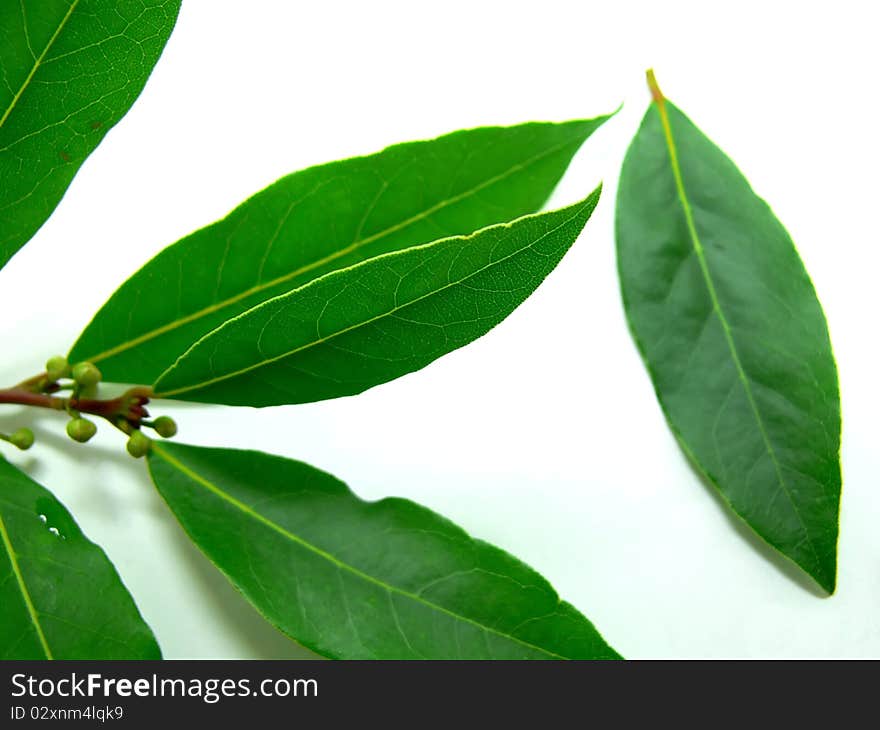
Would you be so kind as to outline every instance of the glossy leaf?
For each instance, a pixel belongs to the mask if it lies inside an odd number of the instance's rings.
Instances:
[[[159,647],[112,564],[102,549],[86,538],[62,504],[50,493],[0,456],[0,659],[161,659]]]
[[[581,144],[607,117],[590,120],[559,124],[533,123],[506,128],[492,127],[458,132],[432,140],[396,145],[374,155],[330,163],[288,175],[246,201],[224,219],[190,235],[163,251],[125,283],[99,312],[72,349],[71,359],[97,362],[108,379],[150,385],[198,339],[239,314],[271,298],[290,291],[326,273],[378,255],[454,235],[463,235],[540,209]]]
[[[455,237],[385,255],[329,274],[238,316],[196,343],[155,385],[157,396],[223,404],[261,406],[308,402],[350,395],[416,370],[483,335],[526,299],[550,272],[579,235],[597,202],[599,190],[585,200],[566,209],[524,217],[511,223],[489,227],[467,237]]]
[[[337,659],[508,659],[619,658],[587,619],[558,597],[550,585],[530,568],[503,551],[471,537],[443,517],[402,498],[366,503],[333,477],[306,464],[258,452],[193,447],[177,444],[156,444],[149,458],[150,472],[157,487],[193,541],[268,620],[297,641],[320,654]]]
[[[655,90],[655,99],[629,149],[621,173],[616,216],[618,258],[623,297],[630,325],[648,368],[667,419],[687,454],[732,507],[761,537],[808,572],[827,592],[834,592],[841,478],[839,465],[840,421],[838,382],[826,322],[813,287],[788,233],[734,165],[685,115]]]
[[[78,169],[108,131],[124,115],[140,93],[174,26],[180,0],[144,0],[136,3],[119,0],[8,0],[0,4],[0,193],[0,268],[32,237],[56,207]]]

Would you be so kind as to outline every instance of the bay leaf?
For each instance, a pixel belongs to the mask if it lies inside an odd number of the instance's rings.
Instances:
[[[125,114],[141,92],[173,28],[181,0],[146,0],[134,3],[121,0],[9,0],[0,4],[0,197],[0,268],[35,234],[56,207],[79,168],[107,133]]]
[[[620,659],[586,618],[559,597],[550,585],[533,570],[500,549],[473,538],[446,519],[406,499],[364,502],[333,476],[303,463],[258,452],[155,443],[148,460],[152,479],[189,536],[256,608],[284,633],[320,655],[338,659]]]
[[[511,313],[548,275],[577,238],[597,203],[599,189],[585,200],[564,209],[532,215],[484,229],[469,236],[454,237],[384,255],[325,275],[290,293],[274,298],[236,317],[201,339],[156,381],[156,397],[255,407],[308,402],[351,395],[421,368],[437,358],[480,337]]]
[[[628,151],[621,172],[616,214],[617,253],[622,293],[628,320],[669,424],[690,459],[733,509],[758,535],[809,574],[830,594],[835,588],[840,489],[840,407],[837,374],[826,321],[813,286],[789,234],[730,159],[660,92],[651,76],[654,99]]]
[[[378,255],[454,235],[461,235],[538,210],[545,202],[579,147],[608,117],[557,124],[535,123],[460,131],[431,140],[394,145],[378,153],[309,168],[284,177],[241,204],[224,219],[195,232],[165,249],[120,287],[89,324],[69,354],[72,361],[94,361],[110,381],[151,384],[197,340],[248,309],[294,289],[322,275]]]
[[[0,659],[161,659],[160,650],[150,629],[144,621],[114,567],[102,549],[87,539],[62,504],[48,491],[0,456]]]

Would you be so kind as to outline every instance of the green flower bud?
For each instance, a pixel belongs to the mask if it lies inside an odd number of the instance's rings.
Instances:
[[[72,371],[72,376],[76,383],[84,387],[88,387],[96,385],[101,381],[102,375],[99,369],[91,363],[87,362],[82,362],[73,366]]]
[[[27,450],[34,444],[34,434],[29,428],[21,428],[14,432],[9,438],[9,442],[21,450]]]
[[[57,381],[58,379],[68,377],[72,371],[66,358],[62,356],[56,356],[49,359],[46,364],[46,372],[48,380],[51,382]]]
[[[67,425],[67,433],[71,439],[80,443],[85,443],[91,439],[95,434],[97,430],[97,426],[92,422],[83,418],[73,418]]]
[[[153,421],[153,427],[157,434],[163,438],[170,438],[176,435],[178,430],[176,422],[168,416],[161,416]]]
[[[135,430],[131,435],[126,446],[128,453],[135,458],[140,458],[146,455],[150,450],[152,443],[150,439],[139,430]]]

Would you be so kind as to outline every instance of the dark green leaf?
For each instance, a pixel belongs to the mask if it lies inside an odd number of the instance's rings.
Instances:
[[[158,396],[205,402],[255,406],[301,403],[355,394],[420,368],[486,333],[525,300],[551,271],[578,236],[598,201],[599,190],[585,200],[566,209],[524,217],[511,223],[489,227],[469,236],[450,238],[388,254],[328,274],[302,287],[269,301],[227,322],[196,344],[154,384]]]
[[[99,312],[72,349],[71,359],[97,362],[108,379],[149,385],[198,339],[230,319],[271,298],[290,291],[326,273],[384,253],[454,235],[463,235],[540,209],[581,144],[607,117],[561,124],[535,123],[506,128],[482,128],[450,134],[433,140],[396,145],[374,155],[322,165],[287,176],[249,199],[224,219],[194,233],[166,249],[124,284]]]
[[[0,4],[0,200],[0,268],[33,236],[57,205],[77,171],[111,127],[119,121],[139,95],[168,38],[177,17],[180,0],[144,0],[140,2],[113,0],[7,0]]]
[[[161,659],[159,648],[116,571],[102,549],[86,538],[62,504],[44,489],[0,456],[0,659]]]
[[[475,659],[619,658],[587,619],[560,598],[543,578],[507,553],[471,537],[444,518],[402,498],[365,503],[336,478],[302,463],[257,452],[190,447],[178,444],[157,444],[148,458],[153,481],[191,538],[266,618],[297,641],[325,656],[342,659],[392,658]]]
[[[629,321],[667,419],[687,454],[733,508],[761,537],[809,573],[827,592],[834,592],[841,478],[839,462],[840,420],[838,382],[826,322],[813,287],[789,235],[731,161],[674,106],[657,94],[623,162],[617,205],[617,250],[623,297]]]

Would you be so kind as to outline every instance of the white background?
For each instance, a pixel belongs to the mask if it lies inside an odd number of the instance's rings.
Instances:
[[[534,296],[487,336],[420,371],[356,397],[310,405],[259,410],[199,406],[155,408],[178,418],[183,442],[256,448],[305,460],[340,476],[364,497],[405,496],[424,504],[533,565],[627,657],[880,657],[880,464],[877,373],[878,184],[876,23],[869,3],[548,2],[316,3],[185,0],[177,27],[141,99],[85,164],[49,222],[0,274],[3,384],[37,373],[48,356],[65,350],[117,285],[168,243],[220,217],[253,192],[292,170],[466,127],[594,116],[625,104],[620,114],[589,140],[554,197],[553,204],[574,203],[604,178],[604,198],[580,240]],[[793,235],[827,312],[842,383],[844,426],[839,590],[828,599],[735,521],[690,469],[664,423],[648,378],[626,328],[617,286],[612,221],[616,179],[623,153],[648,103],[643,70],[652,65],[665,92],[737,162]],[[151,486],[142,465],[125,456],[122,436],[105,427],[89,449],[65,440],[63,418],[6,408],[0,416],[0,430],[31,423],[39,442],[27,455],[4,447],[4,454],[54,491],[115,563],[168,657],[290,657],[308,654],[264,622],[187,540]]]

